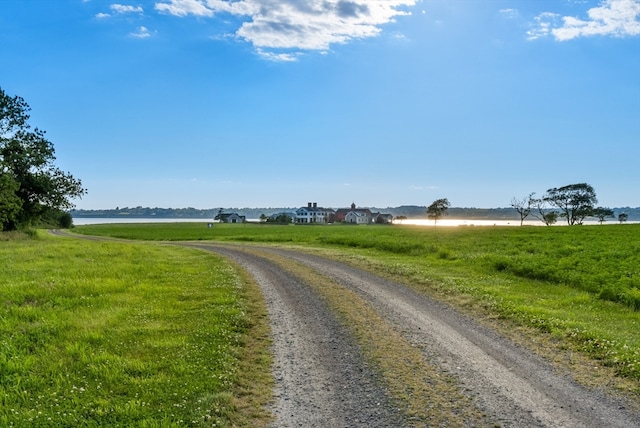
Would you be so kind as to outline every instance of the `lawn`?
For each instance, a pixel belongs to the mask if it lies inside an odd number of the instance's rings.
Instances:
[[[0,426],[225,426],[241,419],[237,389],[247,374],[240,369],[247,358],[246,352],[256,328],[262,329],[254,319],[260,315],[251,304],[245,279],[224,261],[209,254],[184,248],[134,243],[94,242],[41,236],[35,240],[0,242]],[[263,374],[256,374],[252,382],[270,384]],[[256,369],[268,374],[268,358]],[[267,353],[266,341],[261,349],[251,349],[255,353]],[[258,423],[265,415],[254,415]]]
[[[150,240],[207,240],[266,243],[321,249],[333,255],[387,275],[440,298],[455,300],[456,304],[482,306],[488,316],[508,320],[549,334],[569,347],[615,369],[617,375],[638,381],[640,377],[640,224],[561,227],[455,227],[318,225],[314,226],[280,226],[260,224],[226,225],[218,224],[209,229],[205,223],[176,223],[170,224],[80,226],[74,230],[82,233]]]

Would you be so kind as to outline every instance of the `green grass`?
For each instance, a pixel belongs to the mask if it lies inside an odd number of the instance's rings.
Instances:
[[[561,346],[584,354],[601,364],[613,368],[617,375],[638,382],[640,376],[640,224],[572,227],[467,227],[443,228],[400,226],[317,226],[219,225],[207,230],[206,224],[185,223],[181,224],[116,225],[84,226],[76,228],[78,232],[127,238],[161,240],[206,240],[281,243],[324,249],[337,256],[405,282],[418,289],[462,305],[480,307],[488,317],[506,320],[538,330],[561,342]]]
[[[225,426],[238,419],[234,390],[243,374],[239,372],[248,333],[254,323],[247,309],[245,282],[228,263],[209,254],[184,248],[131,243],[99,242],[42,237],[41,239],[0,242],[0,419],[0,426]],[[264,361],[261,369],[268,367],[269,361]]]
[[[209,239],[254,242],[279,242],[367,249],[416,257],[423,256],[431,263],[464,265],[489,274],[508,273],[518,277],[565,285],[594,294],[605,300],[624,303],[634,309],[640,310],[640,225],[616,225],[566,228],[516,227],[469,227],[447,228],[370,226],[358,227],[337,225],[329,226],[279,226],[248,224],[240,225],[217,225],[209,230],[204,224],[167,224],[131,225],[127,224],[83,226],[76,229],[81,233],[110,236],[131,239],[160,240],[204,240]]]

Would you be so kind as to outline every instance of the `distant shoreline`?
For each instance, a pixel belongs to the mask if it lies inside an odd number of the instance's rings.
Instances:
[[[220,213],[236,213],[248,219],[260,219],[262,215],[269,216],[274,214],[295,212],[296,208],[289,207],[273,208],[217,208],[213,209],[173,208],[127,207],[123,208],[94,210],[75,210],[69,211],[74,219],[89,219],[93,218],[131,220],[136,219],[155,220],[159,222],[172,221],[213,221],[214,217]],[[520,222],[520,217],[513,208],[468,208],[450,207],[447,218],[451,219],[471,221],[503,221]],[[409,220],[427,220],[426,206],[418,206],[408,205],[404,206],[383,208],[373,207],[367,207],[373,212],[378,212],[393,215],[395,219],[401,216]],[[606,223],[616,223],[618,214],[625,212],[628,216],[628,222],[640,221],[640,207],[633,208],[629,207],[612,208],[615,218],[608,218]],[[535,219],[532,215],[527,220]]]

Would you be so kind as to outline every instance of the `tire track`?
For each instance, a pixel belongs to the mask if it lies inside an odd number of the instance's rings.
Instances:
[[[276,383],[275,402],[272,410],[276,420],[274,426],[285,427],[398,427],[407,425],[398,409],[393,406],[386,392],[380,385],[379,376],[370,369],[364,361],[354,339],[333,315],[325,302],[306,285],[297,278],[269,260],[228,246],[223,247],[204,244],[186,244],[187,246],[215,252],[236,262],[250,273],[262,288],[268,309],[272,332],[274,359],[274,375]]]
[[[640,426],[640,415],[629,412],[624,403],[597,391],[590,391],[565,376],[557,374],[551,365],[497,333],[403,285],[389,281],[348,265],[309,254],[290,250],[261,248],[261,250],[289,258],[305,265],[335,280],[344,286],[361,294],[391,323],[403,331],[408,339],[422,348],[426,358],[437,361],[447,371],[456,375],[462,386],[474,396],[475,400],[494,420],[511,427],[617,427],[624,428]]]

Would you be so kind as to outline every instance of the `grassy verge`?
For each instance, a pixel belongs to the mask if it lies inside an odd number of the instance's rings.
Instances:
[[[269,399],[269,360],[264,308],[261,303],[258,289],[222,259],[198,251],[166,246],[43,238],[0,243],[0,426],[169,426],[180,425],[201,426],[264,425],[269,417],[260,407]]]

